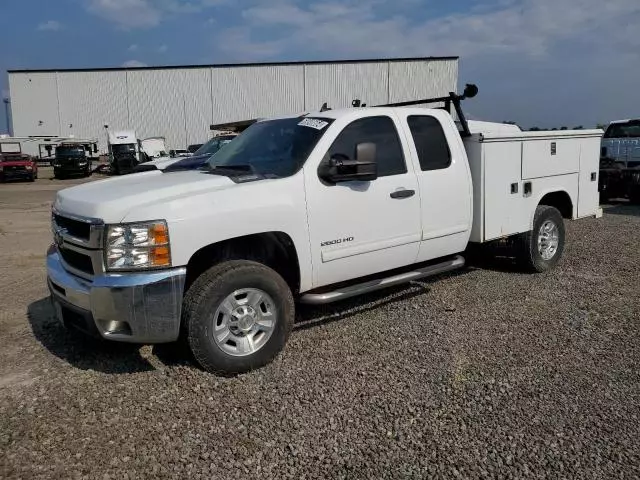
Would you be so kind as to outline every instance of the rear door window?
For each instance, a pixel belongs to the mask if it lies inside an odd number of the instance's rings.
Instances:
[[[451,154],[447,140],[443,129],[440,123],[435,117],[429,116],[409,116],[407,120],[416,148],[422,172],[427,171],[445,169],[451,165]]]

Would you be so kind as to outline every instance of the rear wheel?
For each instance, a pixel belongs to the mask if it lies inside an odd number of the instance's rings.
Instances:
[[[635,185],[631,187],[629,195],[629,199],[632,204],[640,204],[640,185]]]
[[[207,371],[222,374],[237,374],[261,367],[272,361],[284,347],[292,329],[294,318],[294,306],[292,294],[285,280],[273,270],[259,263],[243,260],[222,262],[209,269],[198,278],[190,288],[185,297],[183,313],[183,323],[190,348],[197,362]]]
[[[518,260],[522,267],[529,271],[536,272],[543,272],[552,269],[559,261],[565,248],[565,228],[563,219],[559,211],[553,207],[541,205],[536,208],[532,231],[523,234],[519,237]]]

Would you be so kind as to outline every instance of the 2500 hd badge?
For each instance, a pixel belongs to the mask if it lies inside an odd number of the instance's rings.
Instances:
[[[347,238],[333,240],[324,242],[321,243],[321,247],[324,247],[338,244],[352,242],[354,241],[354,237],[345,237]]]

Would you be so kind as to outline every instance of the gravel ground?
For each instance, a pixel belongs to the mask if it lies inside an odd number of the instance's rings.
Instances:
[[[454,275],[323,308],[300,308],[297,326],[283,355],[266,368],[235,378],[219,378],[200,371],[185,354],[168,347],[142,347],[98,343],[64,331],[53,319],[45,285],[44,252],[49,242],[48,208],[56,190],[71,183],[42,179],[34,184],[0,185],[0,277],[3,306],[0,318],[0,478],[9,478],[353,478],[638,478],[640,474],[640,275],[640,208],[621,204],[606,206],[605,217],[568,223],[568,245],[563,262],[554,272],[540,275],[519,274],[506,262],[473,267]]]

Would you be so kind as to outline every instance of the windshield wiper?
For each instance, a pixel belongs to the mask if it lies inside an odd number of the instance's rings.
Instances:
[[[221,175],[230,177],[233,181],[251,181],[266,178],[261,174],[257,173],[252,165],[242,165],[234,165],[212,166],[208,169],[208,173]]]
[[[211,166],[210,169],[211,172],[220,172],[229,171],[235,173],[254,173],[254,167],[248,164],[239,164],[237,165],[233,165]]]

